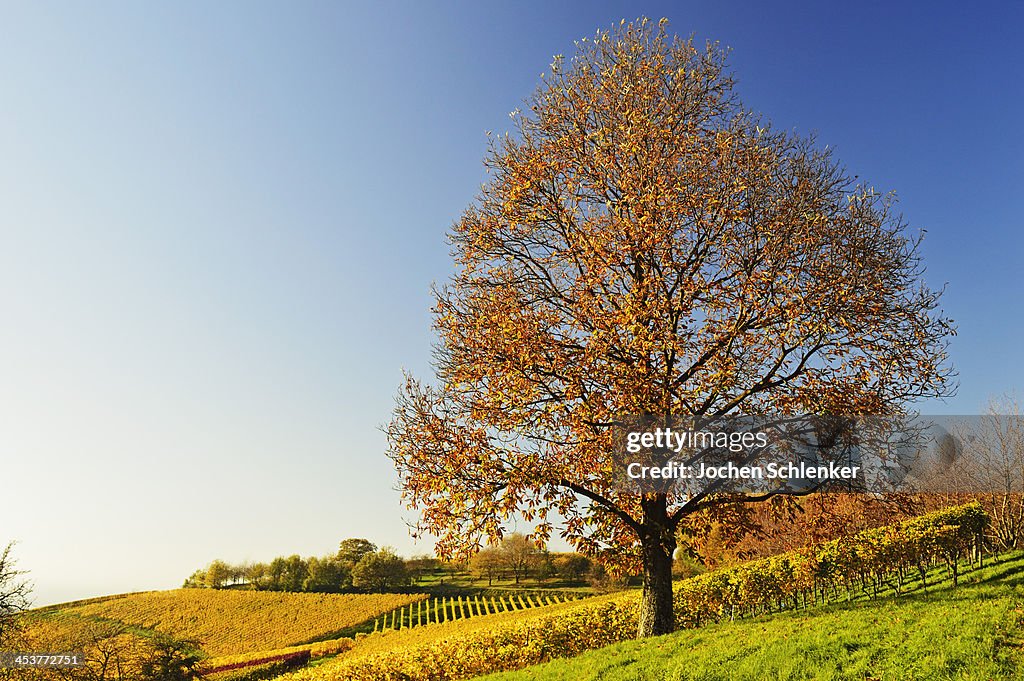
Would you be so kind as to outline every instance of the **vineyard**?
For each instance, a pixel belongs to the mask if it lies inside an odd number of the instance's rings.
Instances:
[[[974,504],[932,513],[895,526],[868,531],[840,541],[691,578],[680,583],[675,592],[676,617],[681,627],[694,627],[782,610],[794,610],[832,602],[873,598],[888,592],[897,596],[914,586],[923,590],[944,571],[955,586],[963,559],[978,559],[979,538],[988,520],[978,505]],[[482,618],[463,621],[398,631],[389,630],[358,640],[350,651],[320,666],[289,675],[290,681],[435,681],[463,679],[491,672],[517,669],[560,657],[566,657],[633,638],[637,628],[638,594],[629,593]]]
[[[126,596],[65,609],[62,613],[80,617],[119,621],[132,626],[159,631],[179,638],[198,639],[207,655],[222,656],[278,649],[323,639],[381,614],[423,599],[425,595],[389,594],[326,594],[183,589]]]
[[[898,596],[913,575],[926,587],[928,570],[938,565],[946,569],[954,586],[958,581],[961,559],[981,560],[980,541],[989,519],[977,503],[934,512],[896,525],[869,530],[850,537],[829,542],[819,546],[746,563],[731,569],[714,571],[685,580],[676,589],[675,600],[677,627],[693,627],[708,622],[813,605],[864,596],[877,596],[890,591]]]
[[[892,595],[784,611],[770,616],[727,620],[653,639],[626,641],[577,656],[484,677],[488,681],[562,681],[566,679],[600,679],[604,681],[761,681],[765,679],[828,679],[833,681],[904,680],[992,681],[1024,678],[1024,650],[1020,645],[1024,619],[1020,602],[1024,591],[1024,553],[1015,552],[987,559],[983,568],[973,570],[952,590],[952,577],[940,568],[929,574],[929,588],[906,591],[899,597]]]
[[[354,643],[353,638],[343,637],[337,639],[287,647],[277,649],[213,657],[204,660],[203,667],[207,674],[213,674],[289,660],[301,659],[306,663],[310,660],[341,653],[350,649]]]
[[[437,624],[487,615],[515,612],[545,606],[554,605],[575,600],[576,596],[516,594],[499,597],[447,597],[422,600],[401,607],[374,619],[373,632],[400,629],[431,624]]]
[[[114,624],[128,627],[118,636],[126,650],[146,650],[152,633],[158,631],[180,639],[199,639],[206,657],[200,665],[210,681],[251,681],[281,677],[293,681],[453,681],[495,672],[510,671],[634,639],[637,630],[639,595],[636,591],[584,598],[554,594],[516,594],[440,597],[394,594],[347,595],[190,589],[125,595],[43,609],[30,614],[37,645],[90,635],[90,629]],[[832,608],[860,609],[882,597],[918,596],[941,585],[955,587],[967,573],[974,582],[982,563],[981,539],[989,519],[977,504],[940,510],[905,522],[678,581],[674,593],[675,618],[679,630],[737,626],[766,615],[789,616]]]

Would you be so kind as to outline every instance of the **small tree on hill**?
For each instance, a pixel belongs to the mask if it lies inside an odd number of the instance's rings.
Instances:
[[[417,555],[407,560],[406,565],[411,578],[418,583],[424,576],[438,569],[439,563],[436,557],[429,555]]]

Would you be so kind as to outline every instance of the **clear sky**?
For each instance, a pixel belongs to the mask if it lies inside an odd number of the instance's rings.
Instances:
[[[556,53],[571,54],[574,40],[634,16],[668,17],[672,31],[730,45],[741,97],[780,127],[818,133],[856,175],[899,193],[908,223],[928,231],[924,249],[931,286],[949,285],[944,306],[961,328],[951,351],[962,383],[958,398],[925,409],[947,413],[975,413],[990,394],[1021,389],[1024,150],[1024,57],[1018,42],[1024,15],[1021,3],[779,3],[706,1],[698,3],[344,3],[340,2],[8,3],[0,7],[0,467],[0,543],[17,538],[16,554],[35,582],[37,604],[114,592],[178,586],[189,573],[216,557],[231,561],[329,553],[343,537],[363,536],[407,554],[420,550],[409,539],[379,425],[387,421],[403,366],[426,376],[430,346],[428,286],[452,271],[443,235],[480,187],[486,130],[501,132]]]

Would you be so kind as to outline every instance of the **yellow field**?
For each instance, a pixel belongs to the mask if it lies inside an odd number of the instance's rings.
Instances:
[[[128,595],[68,608],[61,612],[82,617],[115,620],[132,626],[153,629],[183,639],[197,639],[206,653],[211,656],[231,655],[278,649],[301,644],[361,623],[388,611],[426,598],[421,594],[323,594],[194,589],[181,589]]]

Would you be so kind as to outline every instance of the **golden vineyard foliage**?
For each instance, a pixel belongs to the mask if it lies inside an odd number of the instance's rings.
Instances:
[[[350,650],[354,646],[355,640],[349,637],[343,637],[337,639],[267,650],[245,653],[212,657],[203,661],[203,669],[214,670],[237,665],[254,665],[264,661],[284,657],[295,653],[308,652],[311,659],[334,655]]]
[[[360,638],[349,652],[318,667],[300,671],[287,677],[291,681],[314,681],[341,679],[455,679],[496,670],[523,666],[513,662],[529,652],[520,643],[531,636],[537,641],[548,640],[553,647],[545,653],[552,656],[560,646],[581,651],[578,646],[584,641],[604,641],[610,643],[620,639],[607,632],[603,637],[598,633],[603,627],[622,630],[627,637],[635,633],[636,616],[622,618],[617,604],[625,599],[635,606],[635,594],[617,594],[564,602],[559,604],[458,620],[401,630],[390,630]],[[552,632],[578,626],[587,635],[567,634],[565,640],[555,641]],[[594,623],[586,624],[587,618],[594,618]],[[577,644],[570,643],[568,638],[576,638]],[[501,660],[503,666],[493,666]]]
[[[206,653],[212,656],[257,652],[304,643],[374,618],[382,613],[425,598],[423,594],[327,594],[268,592],[241,590],[180,589],[126,596],[71,608],[65,612],[73,615],[114,620],[134,626],[152,629],[180,638],[198,639]]]
[[[552,595],[518,594],[497,597],[479,596],[463,596],[443,597],[420,601],[383,615],[374,621],[374,631],[420,626],[507,612],[512,612],[559,604],[575,598],[574,596]]]
[[[559,595],[519,594],[499,597],[467,596],[444,597],[417,601],[401,606],[374,619],[374,632],[395,630],[436,624],[502,613],[512,613],[569,602],[576,598]],[[354,647],[355,641],[348,637],[314,643],[233,655],[223,655],[204,660],[203,667],[207,670],[215,670],[242,665],[258,665],[264,662],[303,652],[309,653],[311,659],[342,653]]]
[[[894,525],[864,531],[850,537],[700,575],[683,581],[675,588],[675,611],[677,627],[694,627],[713,621],[792,608],[865,594],[874,595],[891,590],[899,593],[910,578],[919,577],[925,584],[927,570],[937,563],[947,565],[955,585],[961,558],[980,556],[981,541],[989,519],[978,503],[932,512]]]
[[[288,681],[452,681],[498,671],[512,670],[608,645],[634,637],[640,612],[640,594],[631,592],[539,609],[374,635],[358,641],[351,651],[321,667],[298,671]],[[898,589],[901,571],[937,560],[953,564],[976,546],[988,518],[976,503],[924,515],[899,525],[863,532],[843,540],[683,580],[675,589],[675,617],[681,626],[697,626],[712,621],[809,604],[800,598],[804,590],[819,590],[818,602],[847,598],[854,589],[858,595],[874,596],[873,582],[861,578],[885,579],[888,587]]]
[[[435,290],[436,382],[425,384],[408,375],[388,429],[389,449],[408,505],[421,511],[421,530],[439,538],[440,554],[470,553],[483,543],[500,541],[506,521],[521,514],[534,524],[537,538],[547,540],[559,518],[561,534],[580,551],[621,567],[643,568],[645,593],[641,636],[672,630],[671,561],[681,520],[698,511],[714,512],[737,499],[705,494],[637,493],[620,486],[614,426],[632,415],[673,416],[700,422],[738,415],[844,414],[885,416],[902,413],[909,401],[948,394],[947,339],[954,329],[939,307],[940,294],[924,283],[919,237],[909,232],[891,197],[858,180],[813,139],[776,129],[739,102],[722,47],[695,45],[642,18],[582,40],[571,59],[557,58],[521,112],[514,112],[514,133],[494,138],[485,158],[488,181],[449,233],[455,270],[447,284]]]

